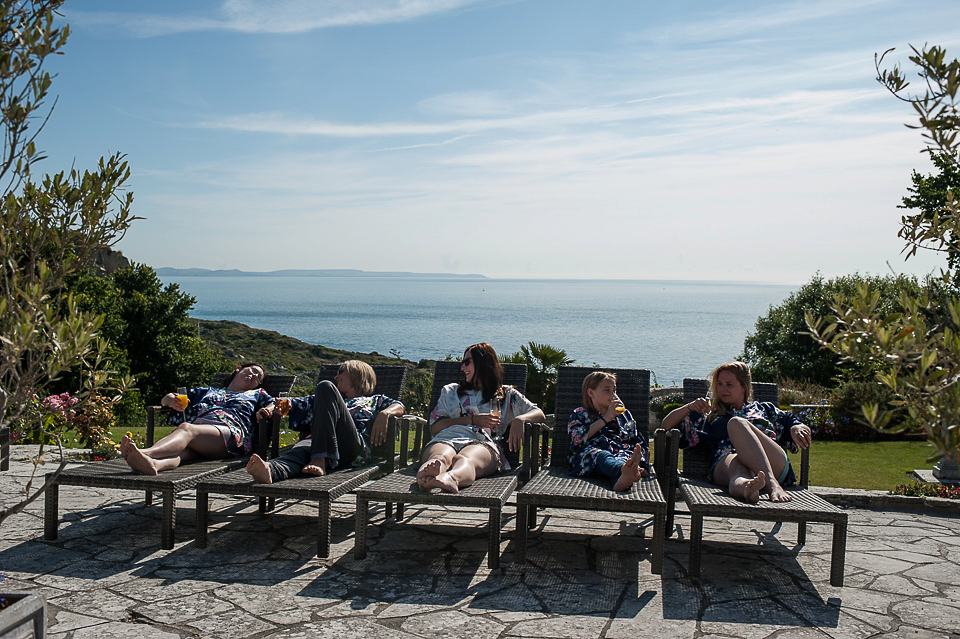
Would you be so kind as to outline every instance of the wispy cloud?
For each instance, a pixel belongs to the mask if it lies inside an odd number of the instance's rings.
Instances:
[[[77,26],[118,28],[140,37],[152,37],[172,34],[218,30],[248,33],[298,33],[333,27],[369,25],[404,22],[455,11],[479,4],[491,4],[490,0],[225,0],[212,15],[195,13],[167,15],[155,13],[115,12],[95,12],[66,8],[64,12],[69,21]]]

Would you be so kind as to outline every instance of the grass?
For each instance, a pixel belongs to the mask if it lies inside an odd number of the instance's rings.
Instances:
[[[834,441],[815,442],[811,451],[810,485],[877,490],[890,490],[901,484],[913,481],[909,475],[914,469],[930,469],[934,464],[926,459],[934,453],[932,446],[925,441],[908,440],[903,441],[854,442]],[[799,456],[796,456],[795,467],[799,464]]]
[[[933,452],[932,446],[925,441],[910,441],[847,442],[843,441],[815,441],[810,456],[810,484],[816,486],[892,491],[897,485],[909,483],[914,480],[910,475],[914,470],[932,468],[933,463],[926,460]],[[799,476],[800,455],[791,455],[791,462]],[[682,466],[682,450],[680,462]]]

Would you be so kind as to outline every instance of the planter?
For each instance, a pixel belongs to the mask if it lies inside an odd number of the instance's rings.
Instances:
[[[44,595],[29,592],[19,591],[4,592],[0,591],[0,598],[13,603],[0,610],[0,639],[45,639],[46,611],[46,604]]]

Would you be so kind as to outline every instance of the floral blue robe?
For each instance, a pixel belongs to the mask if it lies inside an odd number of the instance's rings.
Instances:
[[[171,416],[171,423],[194,422],[198,420],[225,426],[230,430],[231,436],[226,442],[228,451],[235,456],[243,456],[253,453],[252,435],[257,411],[273,403],[274,399],[262,388],[241,392],[230,391],[224,388],[199,387],[188,390],[189,405],[184,412],[175,411]]]
[[[599,418],[598,414],[579,406],[571,414],[567,427],[570,439],[569,460],[572,467],[572,476],[586,476],[592,474],[597,466],[596,458],[600,451],[607,451],[625,462],[632,456],[636,445],[640,444],[644,449],[641,467],[647,467],[649,456],[648,444],[643,438],[638,436],[636,423],[629,411],[622,413],[602,428],[590,440],[584,440],[591,424]]]
[[[714,467],[723,457],[736,452],[727,433],[727,424],[731,417],[741,417],[758,427],[761,431],[790,452],[797,453],[799,449],[793,440],[790,431],[791,427],[802,422],[791,412],[785,412],[770,402],[753,402],[745,405],[740,409],[731,409],[729,413],[715,417],[707,422],[704,415],[694,412],[688,413],[678,427],[681,433],[680,448],[687,448],[701,444],[711,448],[710,471],[707,478],[711,481]],[[792,467],[786,478],[781,484],[787,486],[797,483]]]

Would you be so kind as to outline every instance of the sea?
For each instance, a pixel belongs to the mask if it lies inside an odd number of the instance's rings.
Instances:
[[[313,344],[355,352],[393,354],[408,360],[459,358],[468,345],[486,340],[502,355],[515,352],[530,341],[564,350],[578,364],[651,369],[659,386],[673,386],[686,377],[702,377],[719,364],[736,358],[743,350],[744,338],[754,330],[757,319],[797,289],[797,285],[734,282],[692,281],[516,279],[372,276],[361,277],[189,276],[161,276],[163,283],[174,283],[197,300],[191,315],[199,319],[236,321],[255,328],[271,330]]]

